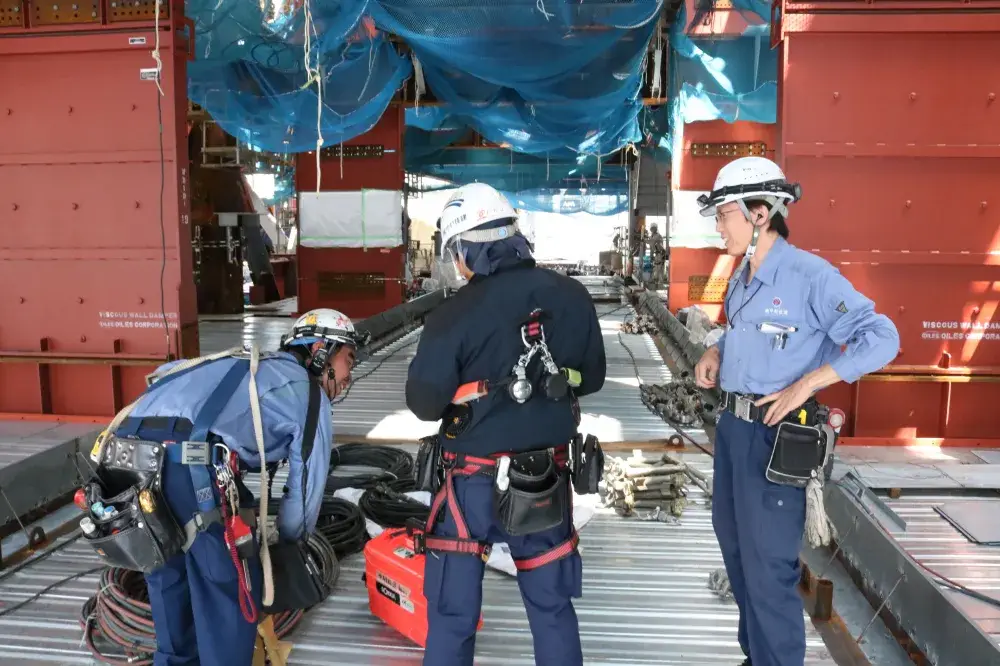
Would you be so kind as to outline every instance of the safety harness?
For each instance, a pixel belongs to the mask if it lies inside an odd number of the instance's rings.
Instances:
[[[203,464],[191,464],[192,447],[188,446],[188,457],[185,463],[184,446],[166,446],[166,455],[172,460],[183,463],[188,467],[196,495],[199,510],[183,527],[185,542],[182,550],[186,552],[199,534],[215,523],[227,524],[213,493],[210,467],[214,465],[214,445],[209,446],[206,441],[209,430],[245,376],[249,373],[249,397],[254,434],[261,466],[266,462],[262,418],[255,375],[261,358],[282,358],[276,355],[262,355],[255,344],[251,344],[249,352],[239,346],[215,354],[182,361],[160,374],[154,373],[146,378],[149,386],[160,386],[200,366],[224,358],[237,358],[236,362],[225,375],[199,412],[192,427],[189,444],[206,444],[200,451],[204,456]],[[262,471],[260,478],[260,505],[258,523],[258,537],[261,561],[264,574],[263,607],[270,607],[274,602],[274,581],[268,535],[268,492],[267,475]],[[91,452],[91,459],[99,464],[104,460],[106,447],[119,445],[130,433],[134,436],[141,423],[140,419],[126,421],[145,393],[120,411],[97,440]],[[309,405],[309,413],[317,413],[320,402],[319,387],[311,382]],[[315,437],[308,437],[303,443],[303,460],[307,460]],[[231,453],[228,459],[224,463],[232,463]]]
[[[166,442],[166,457],[169,461],[184,465],[190,474],[198,505],[198,511],[183,526],[186,541],[182,549],[186,553],[199,534],[214,524],[223,522],[220,508],[213,491],[214,485],[210,470],[214,463],[213,448],[208,442],[209,432],[212,426],[249,370],[249,361],[238,360],[229,370],[202,406],[194,420],[188,442]],[[113,434],[120,438],[136,438],[143,422],[142,418],[126,418]],[[204,464],[193,464],[183,454],[193,455],[187,444],[196,445],[206,443],[205,449],[197,453],[204,456]],[[157,388],[191,371],[193,367],[184,371],[168,375],[156,383]]]
[[[459,453],[443,452],[442,456],[446,469],[444,481],[433,500],[423,535],[414,535],[418,552],[423,550],[474,555],[480,557],[484,562],[489,559],[492,546],[489,542],[478,540],[472,537],[457,500],[454,484],[455,477],[470,477],[481,474],[496,479],[499,460],[515,454],[507,453],[493,454],[489,457],[478,457]],[[572,555],[578,550],[579,536],[572,522],[572,501],[569,505],[571,536],[553,548],[529,558],[513,559],[518,571],[530,571]],[[434,528],[446,503],[456,526],[458,537],[443,537],[433,535]],[[568,464],[566,446],[554,448],[554,458],[560,469],[564,470]]]

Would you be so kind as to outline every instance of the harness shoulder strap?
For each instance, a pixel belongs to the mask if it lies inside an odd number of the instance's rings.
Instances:
[[[303,433],[303,438],[301,452],[303,463],[308,460],[314,447],[314,442],[318,427],[319,413],[321,402],[321,388],[318,382],[310,378],[309,383],[309,393],[308,404],[305,423]]]
[[[206,442],[209,431],[229,401],[244,377],[249,371],[249,361],[237,360],[227,372],[202,406],[194,420],[190,440],[197,442]],[[213,492],[209,466],[201,465],[187,465],[193,483],[200,512],[207,513],[217,508]]]
[[[313,450],[318,427],[319,413],[321,405],[321,388],[318,381],[309,378],[309,393],[308,404],[301,446],[301,457],[303,462],[301,483],[303,502],[306,496],[308,475],[306,465]]]

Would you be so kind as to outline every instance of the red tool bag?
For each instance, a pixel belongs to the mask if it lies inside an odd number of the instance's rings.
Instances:
[[[425,555],[415,551],[414,537],[402,529],[387,529],[377,537],[369,541],[364,549],[366,563],[365,576],[371,613],[386,624],[420,646],[425,648],[428,629],[427,604],[423,591]],[[478,628],[482,628],[483,620],[481,615]]]

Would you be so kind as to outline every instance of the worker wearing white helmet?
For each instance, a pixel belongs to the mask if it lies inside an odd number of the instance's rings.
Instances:
[[[805,643],[802,602],[798,592],[800,549],[804,531],[814,545],[829,543],[830,531],[822,505],[822,487],[836,437],[826,426],[828,409],[813,398],[817,391],[840,381],[851,383],[891,362],[900,348],[897,328],[828,261],[789,244],[788,205],[801,199],[800,185],[789,182],[777,164],[760,156],[737,159],[721,169],[711,192],[699,198],[703,216],[714,216],[728,255],[742,258],[730,281],[723,308],[728,324],[723,336],[703,354],[695,369],[697,385],[708,389],[720,383],[725,397],[716,433],[714,465],[713,520],[735,601],[740,608],[739,641],[750,666],[803,666]]]
[[[303,542],[315,529],[329,469],[332,441],[331,402],[349,383],[357,346],[362,342],[349,318],[336,311],[324,309],[305,313],[282,341],[282,351],[262,354],[236,349],[197,359],[173,362],[156,369],[144,394],[115,418],[97,445],[98,479],[85,488],[88,505],[99,504],[100,497],[119,497],[126,487],[137,493],[145,513],[157,512],[155,519],[111,525],[107,516],[86,517],[96,552],[109,564],[145,573],[157,644],[153,663],[250,664],[253,658],[258,622],[269,609],[304,608],[318,601],[297,596],[299,587],[274,585],[274,570],[287,579],[297,563],[302,577],[308,574],[295,548],[263,547],[253,536],[252,496],[241,480],[245,470],[273,471],[287,459],[290,473],[277,517],[278,536],[283,543]],[[113,505],[131,519],[127,499]]]
[[[299,317],[293,326],[292,331],[281,339],[281,349],[295,355],[308,371],[319,380],[326,394],[331,401],[338,397],[349,385],[357,347],[364,343],[364,336],[358,334],[350,318],[338,311],[331,309],[315,309]]]
[[[572,599],[582,594],[582,563],[570,513],[571,501],[565,461],[579,423],[579,397],[599,390],[605,381],[606,361],[602,333],[591,298],[581,282],[535,265],[527,239],[518,231],[517,214],[501,193],[484,184],[459,187],[442,211],[442,251],[469,283],[428,316],[406,383],[407,406],[422,421],[442,421],[440,443],[449,472],[435,499],[427,530],[424,590],[428,606],[428,633],[424,666],[472,666],[485,563],[492,543],[507,543],[518,570],[518,579],[534,641],[536,663],[548,666],[583,666],[580,636]],[[532,495],[516,495],[529,478],[534,481]],[[514,509],[525,497],[533,498],[529,507]],[[459,390],[472,385],[472,395]]]

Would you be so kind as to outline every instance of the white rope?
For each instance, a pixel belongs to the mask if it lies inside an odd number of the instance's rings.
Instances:
[[[304,64],[307,75],[307,82],[301,87],[304,89],[315,83],[317,96],[317,136],[315,156],[316,164],[316,192],[320,193],[321,173],[321,151],[323,143],[322,126],[323,95],[322,90],[322,78],[318,60],[316,66],[312,65],[311,59],[312,49],[312,37],[316,32],[311,10],[311,0],[304,0],[303,7],[305,20],[304,25]]]
[[[823,490],[823,484],[818,476],[813,478],[808,482],[806,490],[806,525],[805,529],[807,538],[810,545],[815,548],[823,546],[829,546],[835,535],[835,529],[826,513]]]
[[[543,0],[537,0],[536,4],[536,8],[540,11],[547,21],[554,17],[554,14],[550,13],[546,11],[545,6]]]
[[[415,53],[414,52],[411,56],[414,72],[415,94],[415,108],[418,116],[420,101],[426,90],[426,86],[422,66]]]
[[[249,396],[253,426],[259,458],[260,476],[260,488],[259,492],[260,504],[258,519],[258,524],[260,547],[260,557],[263,571],[264,585],[262,604],[266,607],[273,604],[274,596],[274,589],[273,568],[269,552],[268,487],[266,465],[266,453],[263,435],[263,425],[255,376],[259,363],[259,351],[256,343],[252,343],[250,353]]]
[[[708,587],[722,600],[732,600],[733,596],[730,581],[724,568],[719,568],[709,573]]]
[[[161,77],[163,65],[160,53],[160,6],[163,0],[155,0],[154,25],[154,48],[151,54],[152,58],[156,64],[156,76],[155,81],[160,95],[165,97],[165,93],[161,85]]]

